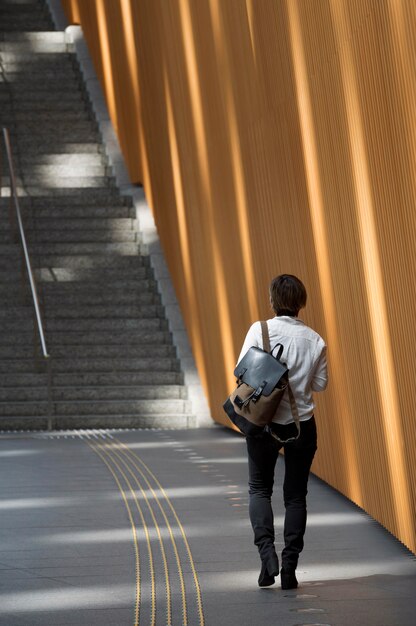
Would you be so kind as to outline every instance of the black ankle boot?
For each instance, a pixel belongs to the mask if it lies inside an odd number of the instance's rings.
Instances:
[[[280,573],[281,581],[281,587],[283,590],[296,589],[298,586],[298,582],[296,578],[294,570],[286,570],[282,568]]]
[[[279,575],[279,561],[277,556],[275,553],[271,553],[266,559],[262,560],[262,565],[260,574],[258,580],[258,586],[263,587],[273,585],[275,581],[275,576]]]

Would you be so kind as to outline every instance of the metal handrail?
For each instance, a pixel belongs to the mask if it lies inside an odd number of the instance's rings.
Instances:
[[[43,355],[46,361],[48,382],[48,430],[51,430],[52,426],[53,403],[52,398],[51,384],[52,374],[51,376],[50,354],[48,353],[43,325],[35,279],[32,269],[21,213],[12,156],[9,132],[7,128],[3,127],[2,130],[9,170],[11,202],[13,198],[15,208],[20,237],[21,247],[25,263],[32,296],[39,337]]]

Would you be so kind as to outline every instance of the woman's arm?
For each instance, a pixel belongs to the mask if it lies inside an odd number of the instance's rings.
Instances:
[[[316,365],[311,385],[312,390],[317,392],[322,391],[327,387],[328,381],[327,355],[327,350],[326,345],[324,345]]]

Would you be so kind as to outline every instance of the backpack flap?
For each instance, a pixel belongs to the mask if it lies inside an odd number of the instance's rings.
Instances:
[[[269,396],[276,387],[282,388],[286,386],[288,378],[288,370],[287,366],[269,353],[257,347],[252,346],[248,351],[235,368],[234,373],[239,382],[244,382],[255,390],[252,400],[256,401],[261,395]]]

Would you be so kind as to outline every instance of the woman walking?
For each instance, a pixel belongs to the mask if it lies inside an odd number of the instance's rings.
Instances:
[[[249,513],[254,535],[254,542],[258,549],[261,561],[261,569],[258,581],[260,587],[273,585],[279,572],[279,560],[275,550],[274,518],[271,504],[275,467],[280,448],[284,448],[285,473],[283,489],[285,509],[284,534],[284,548],[282,552],[282,566],[280,572],[282,589],[296,588],[298,584],[295,573],[300,553],[303,549],[306,524],[306,504],[307,486],[310,469],[317,447],[317,437],[312,392],[323,391],[327,385],[326,344],[319,334],[298,319],[299,311],[306,306],[307,294],[303,283],[293,275],[283,274],[273,279],[270,285],[270,300],[275,316],[267,321],[271,345],[282,344],[284,348],[281,360],[287,363],[289,370],[289,381],[295,398],[300,420],[300,437],[282,445],[266,431],[259,437],[247,437],[249,473]],[[293,418],[289,399],[286,393],[279,406],[270,428],[284,441],[296,437],[297,431]],[[240,354],[239,362],[251,346],[263,347],[261,324],[257,321],[249,329]]]

